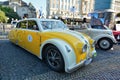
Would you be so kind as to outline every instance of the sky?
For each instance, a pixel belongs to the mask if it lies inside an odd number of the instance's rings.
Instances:
[[[46,0],[21,0],[27,3],[27,5],[30,1],[32,3],[34,7],[38,10],[42,8],[43,13],[46,13],[45,9],[46,10],[45,8],[46,4]],[[7,0],[0,0],[1,1],[9,1]]]

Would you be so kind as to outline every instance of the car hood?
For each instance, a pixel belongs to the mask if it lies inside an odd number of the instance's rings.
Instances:
[[[52,38],[58,38],[65,41],[69,43],[71,43],[78,44],[76,43],[88,44],[89,42],[87,38],[81,33],[69,30],[59,30],[61,31],[55,30],[50,31],[42,32],[44,33],[44,37],[45,35],[47,39],[47,37]]]
[[[45,37],[42,38],[41,36],[41,40],[44,44],[44,41],[51,39],[55,39],[58,40],[59,39],[64,41],[70,45],[73,49],[75,52],[77,57],[76,60],[78,62],[82,59],[80,58],[87,56],[87,54],[91,53],[95,48],[93,48],[90,46],[93,42],[94,40],[89,37],[89,38],[84,36],[87,36],[82,34],[82,33],[74,31],[68,30],[58,30],[60,31],[56,30],[51,30],[53,31],[46,31],[41,34]],[[83,46],[86,44],[88,48],[87,47],[87,52],[84,53],[86,54],[82,54],[83,52],[82,53]],[[90,45],[90,41],[92,41],[91,43]]]

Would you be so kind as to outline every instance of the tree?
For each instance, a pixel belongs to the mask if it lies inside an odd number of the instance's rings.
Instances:
[[[11,22],[12,19],[20,19],[20,18],[16,12],[14,12],[14,10],[12,8],[8,7],[4,7],[0,6],[0,10],[4,12],[5,13],[5,17],[6,15],[9,19],[8,22]]]
[[[0,11],[0,22],[4,22],[3,23],[7,22],[7,17],[6,17],[4,12],[2,11]]]

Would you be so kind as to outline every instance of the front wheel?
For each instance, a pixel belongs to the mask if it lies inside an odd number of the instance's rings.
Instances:
[[[98,42],[99,49],[100,48],[103,50],[108,50],[112,48],[113,47],[113,43],[110,39],[104,38],[102,40],[101,38]]]
[[[55,71],[60,72],[64,72],[64,61],[60,51],[59,52],[58,48],[52,45],[49,45],[45,50],[45,59],[47,63],[50,67],[52,69]]]

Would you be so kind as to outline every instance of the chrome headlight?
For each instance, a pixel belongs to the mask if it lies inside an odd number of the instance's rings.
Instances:
[[[87,51],[87,44],[85,44],[82,49],[82,51],[83,53]]]
[[[95,40],[92,44],[92,48],[94,48],[96,44],[96,42]]]

